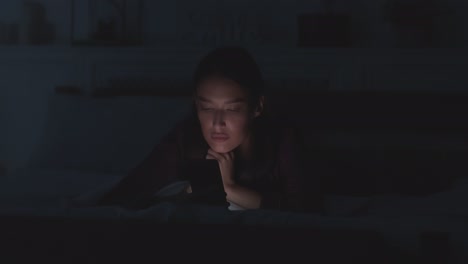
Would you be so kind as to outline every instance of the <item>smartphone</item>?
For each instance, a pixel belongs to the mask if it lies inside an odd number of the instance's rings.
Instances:
[[[227,203],[219,165],[217,160],[205,159],[200,159],[196,160],[185,160],[183,172],[184,176],[190,183],[192,191],[191,195],[192,197],[192,201],[200,203],[215,205],[226,205]]]

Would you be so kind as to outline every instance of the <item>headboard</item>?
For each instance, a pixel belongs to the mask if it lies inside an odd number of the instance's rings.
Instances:
[[[63,95],[86,96],[96,98],[105,98],[121,96],[167,97],[173,98],[176,97],[189,97],[193,96],[193,89],[192,85],[189,81],[165,80],[137,79],[133,78],[125,79],[118,79],[107,80],[106,85],[96,87],[90,92],[86,92],[78,86],[59,86],[55,87],[55,93]],[[282,78],[275,80],[265,80],[265,94],[268,103],[276,104],[286,98],[288,102],[292,102],[303,99],[313,97],[318,94],[326,94],[330,93],[330,81],[327,79],[314,78],[309,79],[303,78]]]
[[[466,120],[468,113],[468,95],[450,93],[406,92],[340,91],[299,91],[292,89],[285,89],[282,93],[269,93],[268,101],[272,114],[282,121],[291,122],[301,130],[304,137],[303,145],[309,150],[306,154],[310,159],[311,164],[330,163],[333,175],[325,180],[326,189],[331,192],[346,194],[350,190],[354,193],[372,193],[376,190],[387,190],[405,193],[427,193],[447,187],[454,177],[464,173],[468,156],[468,124]],[[179,101],[186,105],[186,101],[173,98],[189,97],[190,93],[154,90],[116,89],[89,95],[91,99],[113,98],[118,102],[125,102],[143,99],[151,104],[155,103],[164,105],[164,109],[156,107],[151,113],[144,109],[139,109],[146,115],[154,113],[160,117],[149,117],[148,120],[163,120]],[[57,87],[56,93],[87,97],[79,89],[71,87]],[[108,121],[118,115],[112,112],[110,118],[102,118],[111,125],[124,123],[123,118],[113,122]],[[121,107],[118,111],[123,115],[136,111],[134,107],[130,108]],[[126,145],[128,149],[135,147],[135,140],[140,140],[145,137],[138,136]],[[131,156],[134,163],[143,158]],[[135,118],[128,117],[127,122],[134,122]],[[154,140],[153,132],[146,137]],[[107,101],[104,105],[118,106]],[[131,160],[127,157],[115,160]],[[88,115],[95,119],[94,112]],[[173,125],[168,123],[167,130]],[[104,122],[95,122],[104,126]],[[140,131],[151,131],[149,128]],[[119,167],[124,162],[118,162]],[[146,127],[148,122],[141,125]],[[115,145],[110,141],[109,146]],[[108,129],[103,126],[102,131]]]
[[[414,132],[446,133],[446,132],[463,134],[468,133],[468,125],[466,121],[468,114],[468,94],[434,92],[372,91],[360,90],[334,91],[323,89],[296,89],[292,87],[288,88],[286,82],[283,90],[271,90],[266,93],[266,103],[269,112],[281,118],[288,119],[309,128],[320,129],[354,131],[374,130],[385,131],[394,131],[404,129]],[[129,85],[111,86],[96,90],[88,96],[98,98],[121,96],[166,97],[170,98],[191,97],[192,93],[191,87],[187,84],[180,86],[176,89],[166,83],[161,83],[159,87],[168,87],[168,89],[157,89],[145,87],[134,88]],[[69,86],[58,86],[55,90],[57,94],[63,94],[85,96],[86,94],[77,87]]]

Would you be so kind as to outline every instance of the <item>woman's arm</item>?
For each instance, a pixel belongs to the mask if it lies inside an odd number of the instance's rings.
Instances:
[[[319,175],[311,173],[304,173],[311,168],[306,168],[306,163],[304,157],[306,153],[300,135],[296,129],[287,129],[281,136],[276,161],[277,162],[270,174],[266,176],[273,180],[270,187],[273,188],[268,190],[266,185],[263,191],[256,191],[237,184],[234,178],[234,153],[217,153],[210,149],[207,156],[208,159],[216,159],[219,163],[225,191],[227,195],[227,200],[247,209],[256,209],[261,208],[294,211],[320,212],[322,209],[322,197],[319,184]]]
[[[260,208],[262,197],[259,193],[254,191],[250,189],[234,183],[230,184],[224,184],[224,188],[227,195],[226,198],[228,201],[236,204],[243,208],[248,209],[256,209]]]
[[[234,159],[235,157],[234,152],[224,153],[218,153],[209,148],[206,158],[209,159],[214,159],[218,161],[219,166],[220,170],[227,201],[234,203],[246,209],[258,209],[261,203],[262,197],[259,193],[255,191],[237,184],[234,179]]]

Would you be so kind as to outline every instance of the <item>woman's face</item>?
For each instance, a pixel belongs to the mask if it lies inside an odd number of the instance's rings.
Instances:
[[[233,81],[222,77],[213,77],[203,80],[197,88],[196,98],[195,98],[197,113],[200,122],[203,135],[211,149],[219,153],[226,153],[232,151],[246,141],[249,135],[250,122],[253,116],[249,110],[247,94],[240,85]]]

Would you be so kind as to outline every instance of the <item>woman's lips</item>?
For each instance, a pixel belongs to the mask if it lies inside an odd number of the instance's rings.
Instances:
[[[229,136],[227,134],[221,133],[214,133],[212,134],[211,135],[211,139],[218,142],[223,142],[229,139]]]

